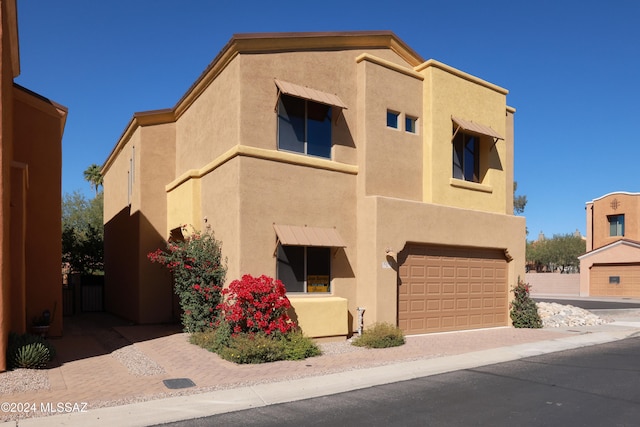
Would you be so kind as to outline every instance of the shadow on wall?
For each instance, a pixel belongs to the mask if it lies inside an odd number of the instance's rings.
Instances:
[[[147,254],[160,248],[165,248],[166,240],[150,222],[138,211],[130,215],[130,208],[126,207],[105,224],[105,291],[105,311],[139,324],[145,324],[175,322],[179,321],[180,315],[179,305],[173,291],[171,274],[162,266],[150,262],[147,258]]]

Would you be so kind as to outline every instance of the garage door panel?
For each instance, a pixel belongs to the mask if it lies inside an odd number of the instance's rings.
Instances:
[[[399,325],[407,334],[411,334],[501,326],[508,325],[508,300],[507,265],[503,251],[487,249],[444,247],[417,245],[407,248],[408,255],[399,270],[400,283],[399,300]],[[413,300],[419,302],[412,305]]]
[[[625,263],[623,264],[599,265],[595,265],[591,268],[590,275],[590,295],[595,296],[639,297],[640,297],[640,264],[636,263]],[[616,280],[611,279],[616,277]]]

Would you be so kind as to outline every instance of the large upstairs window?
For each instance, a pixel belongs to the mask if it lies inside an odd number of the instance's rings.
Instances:
[[[331,158],[332,137],[331,106],[291,96],[281,95],[278,106],[278,149],[319,157]]]
[[[277,115],[278,119],[278,149],[323,158],[331,158],[332,144],[332,117],[339,115],[346,106],[338,96],[328,93],[279,80],[275,80],[278,93]]]

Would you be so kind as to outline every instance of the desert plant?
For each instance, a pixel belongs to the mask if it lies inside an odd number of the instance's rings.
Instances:
[[[39,343],[32,343],[19,347],[16,353],[15,353],[12,366],[15,368],[38,369],[44,369],[51,358],[48,348],[43,344],[38,342]]]
[[[512,323],[515,328],[540,328],[543,326],[542,321],[539,315],[535,301],[530,296],[530,285],[519,279],[517,285],[513,288],[514,298],[510,305],[510,316],[512,320]]]
[[[212,231],[198,232],[194,230],[182,241],[168,241],[165,250],[159,249],[148,254],[149,261],[160,263],[172,272],[174,280],[174,292],[178,295],[182,312],[182,322],[185,332],[199,332],[214,326],[214,320],[217,316],[216,308],[221,301],[221,293],[226,273],[226,267],[221,252],[221,243],[215,239]],[[183,232],[188,232],[185,225]]]
[[[24,368],[35,369],[41,369],[46,367],[47,363],[51,361],[55,356],[55,349],[47,340],[40,336],[29,334],[22,334],[10,333],[8,342],[6,359],[8,364],[8,369]]]
[[[218,352],[219,356],[226,360],[241,364],[252,364],[270,362],[286,359],[286,354],[281,341],[268,336],[262,333],[256,334],[237,334],[231,337],[228,346],[221,348]]]
[[[399,346],[405,343],[404,335],[401,329],[394,325],[384,322],[376,323],[363,331],[362,335],[355,338],[352,342],[353,345],[362,347],[373,348],[385,348]]]
[[[303,335],[301,331],[291,331],[281,337],[280,341],[282,342],[284,348],[284,352],[287,360],[300,360],[312,357],[318,356],[322,353],[320,349],[313,340]]]
[[[245,275],[239,280],[234,280],[222,293],[226,300],[217,307],[221,312],[220,322],[226,322],[231,328],[234,334],[241,333],[262,333],[269,335],[276,332],[284,334],[297,328],[286,312],[291,306],[290,302],[286,295],[286,291],[282,282],[267,276],[254,277],[250,275]]]

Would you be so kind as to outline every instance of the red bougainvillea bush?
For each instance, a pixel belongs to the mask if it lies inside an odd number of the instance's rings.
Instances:
[[[234,334],[243,333],[262,333],[269,335],[276,333],[286,334],[297,327],[286,312],[292,305],[287,297],[285,288],[281,281],[264,275],[257,277],[245,275],[239,280],[235,280],[221,292],[225,300],[217,307],[221,313],[221,320],[227,323]]]
[[[158,263],[166,267],[172,273],[174,281],[174,291],[178,295],[182,312],[182,322],[185,332],[199,332],[214,326],[214,322],[217,315],[216,309],[223,298],[221,294],[226,274],[226,267],[221,252],[221,243],[215,239],[212,231],[199,232],[194,230],[182,241],[168,241],[165,249],[159,249],[148,254],[148,259],[152,262]],[[183,232],[188,231],[184,226]]]

